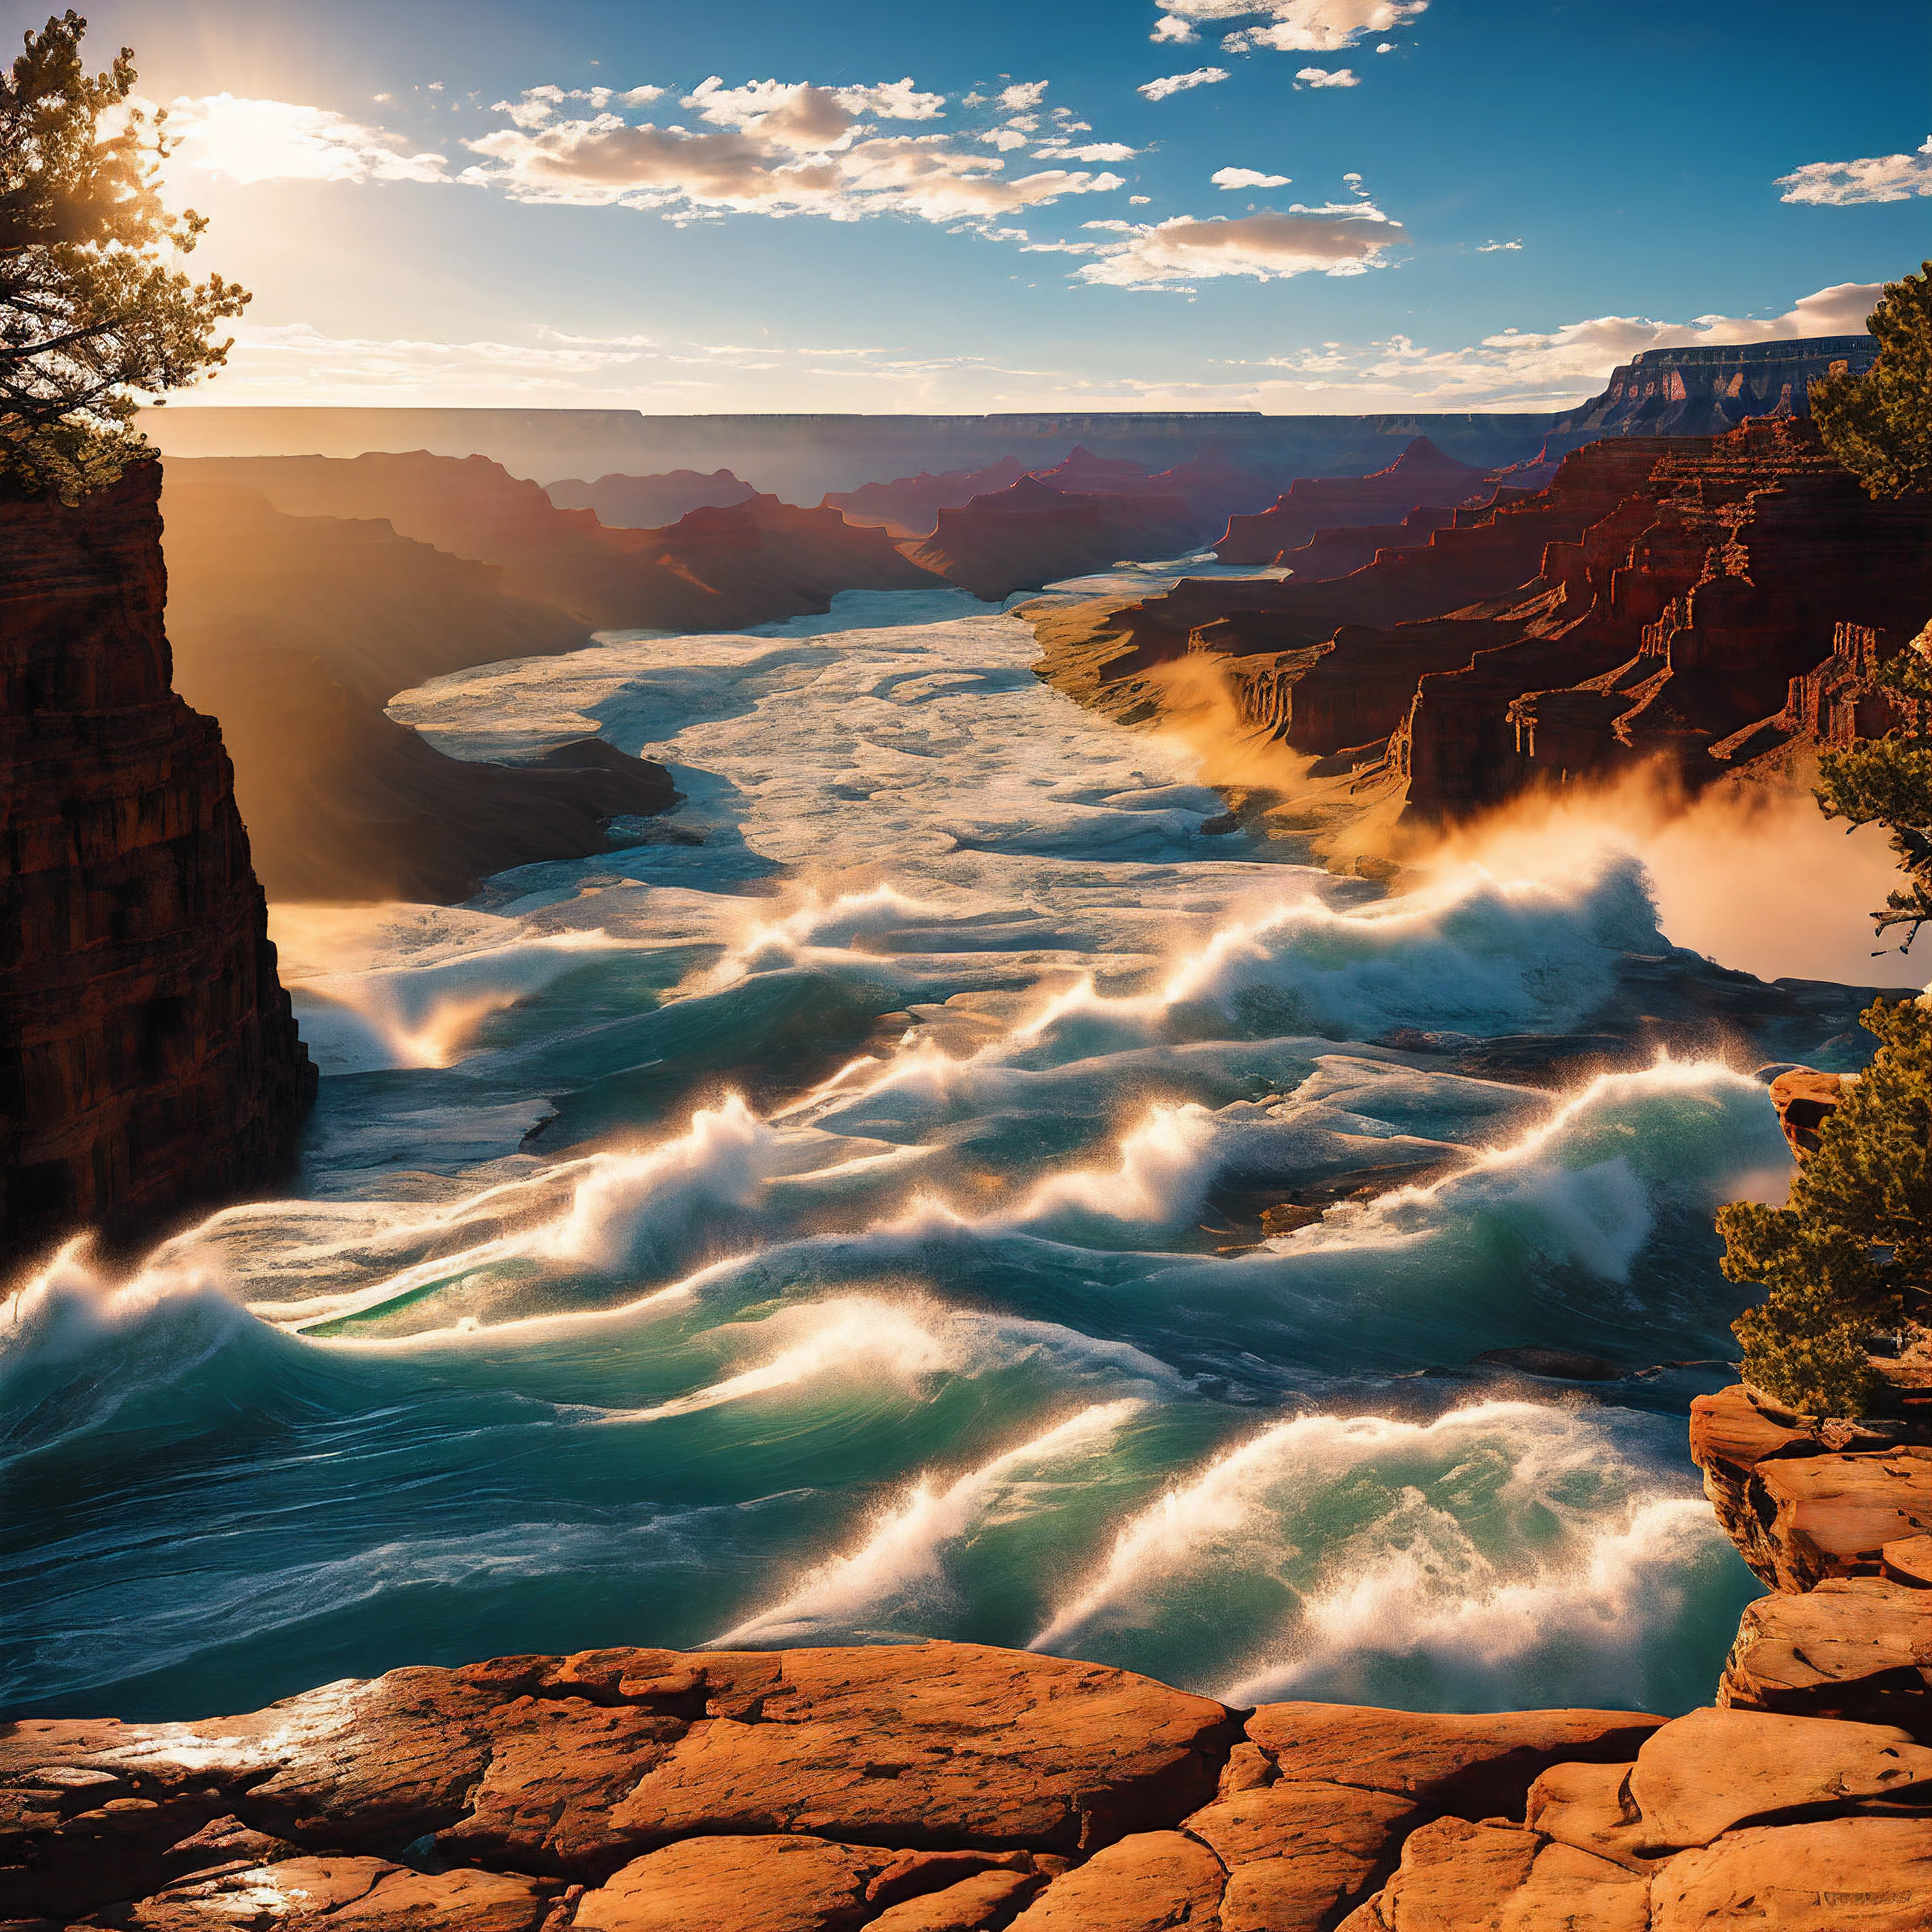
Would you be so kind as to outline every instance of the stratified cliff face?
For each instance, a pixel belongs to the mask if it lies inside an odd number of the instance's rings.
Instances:
[[[8,774],[0,938],[0,1264],[15,1263],[80,1226],[129,1235],[193,1205],[268,1186],[289,1171],[316,1078],[284,992],[218,728],[172,692],[156,464],[146,464],[73,509],[51,501],[0,500],[0,669],[4,670],[0,755]]]
[[[596,628],[728,629],[825,609],[841,590],[930,587],[933,579],[898,554],[884,531],[850,526],[834,510],[800,510],[762,495],[728,507],[698,508],[665,530],[605,529],[590,509],[560,509],[542,489],[483,458],[450,458],[420,452],[340,460],[322,458],[209,458],[176,468],[256,490],[287,514],[387,520],[398,532],[454,556],[502,566],[506,591],[553,604]]]
[[[1901,647],[1932,608],[1932,502],[1875,503],[1826,452],[1806,420],[1761,418],[1720,438],[1605,438],[1571,453],[1546,490],[1460,508],[1423,542],[1378,550],[1372,562],[1346,575],[1268,583],[1186,581],[1161,597],[1036,613],[1044,675],[1072,694],[1123,717],[1160,700],[1149,670],[1185,653],[1210,656],[1226,663],[1236,702],[1252,722],[1306,753],[1376,765],[1415,814],[1451,818],[1516,796],[1662,759],[1692,788],[1785,752],[1822,715],[1841,730],[1862,702],[1874,721],[1868,663]],[[1312,548],[1348,554],[1340,532]]]
[[[1697,346],[1643,351],[1615,370],[1602,394],[1556,420],[1544,445],[1544,459],[1553,460],[1592,440],[1605,436],[1720,435],[1751,417],[1774,413],[1808,415],[1808,387],[1838,362],[1862,374],[1876,359],[1878,344],[1869,334],[1733,345]]]
[[[1447,455],[1426,436],[1414,437],[1392,465],[1364,477],[1298,478],[1270,508],[1252,514],[1232,516],[1215,550],[1223,563],[1256,565],[1291,560],[1282,554],[1306,544],[1319,531],[1344,526],[1398,524],[1413,511],[1425,508],[1448,508],[1478,500],[1491,481],[1488,472]]]
[[[1142,494],[1102,495],[1066,494],[1028,476],[1002,491],[977,496],[958,510],[942,510],[932,536],[905,551],[910,560],[992,602],[1019,590],[1106,568],[1124,558],[1169,554],[1191,541],[1196,518],[1184,498]]]

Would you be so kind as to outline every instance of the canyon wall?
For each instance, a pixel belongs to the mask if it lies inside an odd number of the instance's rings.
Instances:
[[[260,879],[278,901],[460,900],[490,873],[538,860],[581,857],[610,849],[609,820],[664,811],[678,796],[664,770],[592,740],[559,748],[542,765],[452,759],[384,711],[398,692],[471,665],[578,650],[591,642],[584,622],[552,606],[506,592],[501,567],[454,556],[397,533],[386,520],[282,514],[259,494],[186,463],[170,466],[163,495],[170,586],[169,620],[178,690],[220,721]]]
[[[70,508],[52,500],[0,500],[0,659],[5,683],[0,738],[7,777],[0,946],[0,1265],[14,1264],[82,1226],[132,1238],[191,1206],[272,1186],[289,1172],[316,1080],[283,991],[219,728],[174,694],[166,634],[158,466],[150,462]]]
[[[1415,816],[1454,818],[1536,788],[1570,784],[1660,760],[1691,789],[1737,774],[1765,778],[1824,718],[1832,730],[1881,716],[1859,662],[1902,646],[1932,610],[1932,505],[1921,499],[1876,504],[1824,450],[1808,421],[1790,416],[1757,418],[1720,437],[1606,438],[1570,453],[1546,488],[1456,508],[1446,524],[1341,576],[1312,574],[1317,557],[1353,561],[1346,532],[1310,544],[1310,572],[1281,582],[1192,580],[1148,599],[1032,608],[1046,678],[1118,717],[1161,715],[1165,664],[1194,657],[1224,673],[1241,717],[1310,756],[1373,768]]]

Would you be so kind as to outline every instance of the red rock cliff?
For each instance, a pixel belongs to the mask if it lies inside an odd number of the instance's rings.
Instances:
[[[71,509],[52,501],[0,500],[0,760],[7,770],[0,944],[0,1267],[14,1264],[80,1226],[129,1235],[190,1206],[268,1186],[293,1165],[297,1127],[316,1079],[283,992],[219,728],[172,692],[156,464],[148,464]]]

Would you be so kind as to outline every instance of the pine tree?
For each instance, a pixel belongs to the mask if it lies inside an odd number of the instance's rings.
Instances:
[[[117,476],[129,459],[149,452],[130,423],[139,406],[221,364],[230,343],[209,339],[216,322],[241,314],[248,294],[216,274],[197,284],[168,258],[190,253],[206,224],[196,213],[170,214],[160,202],[159,172],[170,147],[161,112],[151,117],[130,100],[136,78],[131,50],[122,48],[108,70],[89,78],[81,60],[86,20],[70,10],[25,36],[25,50],[0,76],[0,480],[32,494],[57,493],[68,500]]]
[[[1932,1007],[1910,1002],[1873,1004],[1861,1020],[1882,1043],[1870,1068],[1846,1089],[1838,1108],[1818,1127],[1819,1148],[1802,1161],[1783,1208],[1735,1202],[1720,1210],[1718,1228],[1726,1242],[1722,1271],[1731,1281],[1762,1286],[1766,1298],[1736,1322],[1745,1378],[1797,1410],[1813,1414],[1857,1416],[1869,1411],[1880,1388],[1867,1354],[1872,1336],[1932,1315]]]

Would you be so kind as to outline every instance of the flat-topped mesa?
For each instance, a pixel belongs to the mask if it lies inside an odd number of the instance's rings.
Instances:
[[[0,965],[0,1266],[12,1267],[82,1226],[131,1239],[200,1206],[268,1188],[290,1172],[316,1080],[283,988],[218,727],[172,692],[156,464],[147,463],[70,508],[50,500],[0,500],[0,760],[8,775]]]
[[[911,562],[939,574],[988,601],[998,601],[1012,592],[1105,568],[1126,557],[1170,553],[1188,542],[1193,515],[1184,499],[1168,496],[1069,494],[1028,475],[1002,490],[976,496],[960,508],[941,510],[932,536],[904,550]]]
[[[338,459],[318,457],[198,458],[194,471],[257,490],[278,509],[290,514],[387,519],[397,531],[457,556],[502,566],[506,591],[548,602],[598,628],[728,629],[826,608],[841,590],[930,587],[933,579],[901,555],[884,530],[850,526],[832,508],[800,509],[760,494],[728,506],[698,507],[667,529],[605,529],[590,509],[560,509],[538,484],[516,478],[487,458],[441,458],[422,451]]]
[[[1604,392],[1558,419],[1545,440],[1542,460],[1553,460],[1592,440],[1608,436],[1722,435],[1752,416],[1809,414],[1808,387],[1841,362],[1857,374],[1868,370],[1878,356],[1878,342],[1868,334],[1728,345],[1699,345],[1642,351],[1614,370]]]
[[[1418,508],[1451,507],[1474,500],[1493,482],[1490,472],[1448,455],[1425,436],[1414,438],[1394,464],[1364,477],[1298,478],[1265,511],[1232,517],[1215,550],[1220,562],[1253,566],[1287,560],[1281,554],[1307,543],[1318,530],[1343,526],[1396,524]]]

